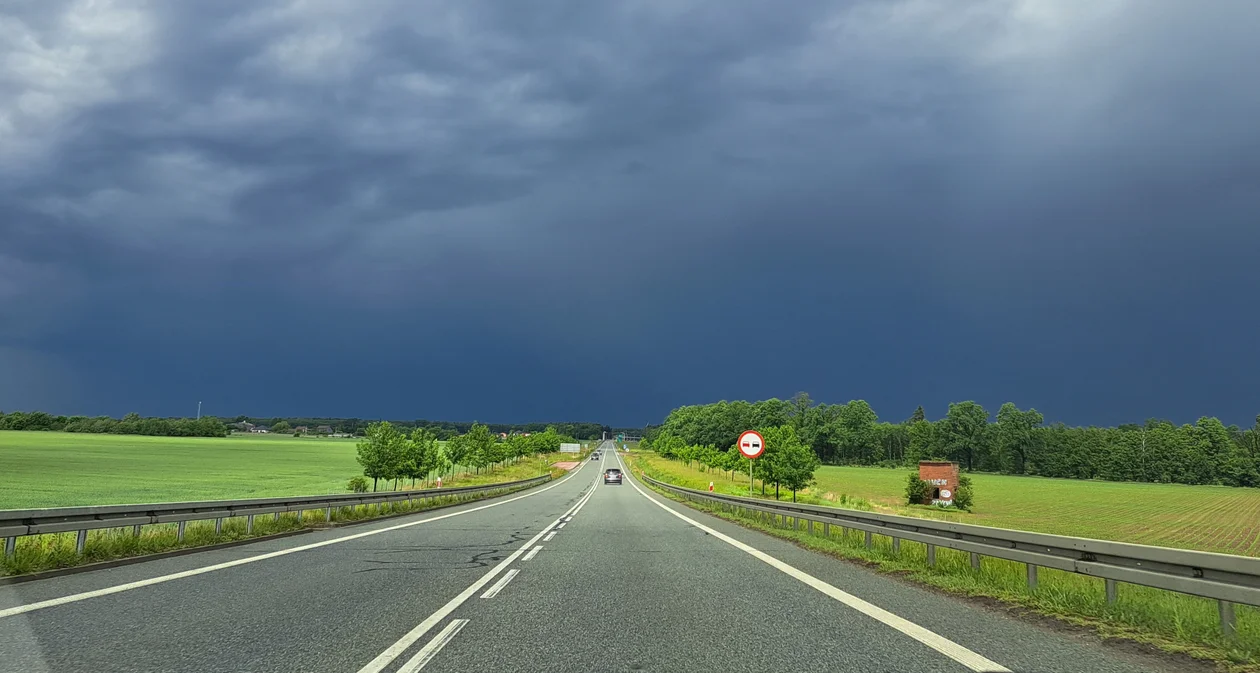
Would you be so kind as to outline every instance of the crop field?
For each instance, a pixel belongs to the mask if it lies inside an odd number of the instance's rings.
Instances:
[[[910,468],[899,469],[823,466],[816,471],[816,485],[798,495],[802,501],[1007,528],[1057,534],[1255,556],[1260,556],[1260,489],[1074,480],[986,474],[971,474],[976,498],[973,513],[942,511],[931,507],[903,505],[903,493]],[[667,474],[670,481],[695,488],[706,488],[710,480],[722,492],[747,496],[747,475],[706,472],[644,452],[639,455],[652,469]],[[790,499],[790,492],[783,491],[780,499]]]
[[[297,438],[286,435],[236,435],[225,438],[184,438],[40,432],[0,431],[0,509],[304,495],[345,492],[348,479],[363,472],[356,460],[356,440],[337,438]],[[542,469],[524,462],[485,474],[459,474],[445,482],[450,485],[503,481],[541,473]],[[532,460],[542,463],[554,457],[546,456]]]

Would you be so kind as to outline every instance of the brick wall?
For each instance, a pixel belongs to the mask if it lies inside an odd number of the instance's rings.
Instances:
[[[954,494],[957,490],[959,483],[959,463],[951,462],[921,461],[919,465],[919,478],[929,483],[930,489],[923,504],[952,504]]]

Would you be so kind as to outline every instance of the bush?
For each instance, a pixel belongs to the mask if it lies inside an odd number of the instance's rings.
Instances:
[[[919,478],[918,473],[913,472],[908,475],[908,481],[905,493],[908,505],[921,504],[925,502],[931,490],[931,486],[925,481]]]
[[[356,476],[351,478],[347,484],[347,489],[355,493],[366,493],[369,489],[369,482],[364,476]]]
[[[973,492],[970,478],[966,476],[960,476],[959,481],[959,485],[954,495],[953,501],[954,507],[966,511],[971,511],[973,504]]]

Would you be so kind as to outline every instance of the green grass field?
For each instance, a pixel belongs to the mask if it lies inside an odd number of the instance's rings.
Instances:
[[[178,438],[64,433],[0,431],[0,509],[10,509],[102,504],[119,504],[320,494],[345,492],[348,479],[363,472],[356,460],[355,439],[300,438],[284,435],[241,435],[224,438]],[[538,463],[559,458],[547,456],[478,475],[464,474],[445,480],[445,485],[470,485],[539,475]]]
[[[971,475],[975,492],[975,504],[973,513],[945,511],[929,507],[903,505],[903,494],[909,469],[823,466],[816,471],[817,484],[800,494],[802,501],[839,506],[842,495],[847,504],[856,499],[859,507],[892,513],[1039,532],[1255,556],[1260,556],[1260,489],[1164,484],[1123,483],[984,474]],[[672,482],[704,489],[711,479],[722,492],[747,496],[747,474],[703,472],[649,453],[640,454],[652,468],[669,474]],[[790,499],[790,492],[782,492],[781,499]]]

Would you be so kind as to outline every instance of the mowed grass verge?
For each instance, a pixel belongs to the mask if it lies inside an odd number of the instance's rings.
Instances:
[[[739,516],[710,506],[684,501],[687,505],[748,527],[789,539],[802,546],[835,556],[865,562],[883,571],[896,573],[918,582],[958,594],[988,597],[1092,629],[1105,638],[1123,638],[1151,644],[1161,649],[1215,662],[1232,671],[1252,673],[1260,671],[1260,612],[1248,606],[1236,605],[1237,639],[1230,643],[1221,633],[1216,601],[1121,583],[1117,603],[1107,604],[1102,580],[1050,569],[1040,568],[1037,589],[1029,590],[1023,564],[985,557],[979,573],[971,568],[968,554],[938,547],[936,567],[927,566],[926,546],[904,540],[895,554],[889,537],[875,535],[872,549],[865,548],[863,533],[853,530],[844,536],[838,526],[833,526],[831,537],[822,537],[821,525],[809,531],[786,527],[782,518]],[[634,453],[630,461],[637,473],[644,469],[650,477],[690,488],[707,488],[709,480],[719,484],[713,472],[703,472],[649,453]],[[722,492],[747,495],[747,475],[737,488],[720,488]],[[1044,514],[1048,519],[1057,515],[1053,508]],[[878,493],[865,493],[878,502]],[[977,501],[984,495],[978,486]]]
[[[804,502],[1061,535],[1254,556],[1260,556],[1260,489],[1172,484],[1124,483],[971,473],[976,499],[973,513],[904,505],[905,480],[912,469],[822,466],[816,472],[816,484],[797,495]],[[639,454],[655,469],[670,476],[670,482],[693,488],[706,488],[710,480],[720,492],[747,496],[748,474],[704,471],[646,452]],[[780,500],[790,500],[791,492],[781,491]],[[760,496],[760,481],[754,494]],[[773,486],[766,493],[773,498]]]

